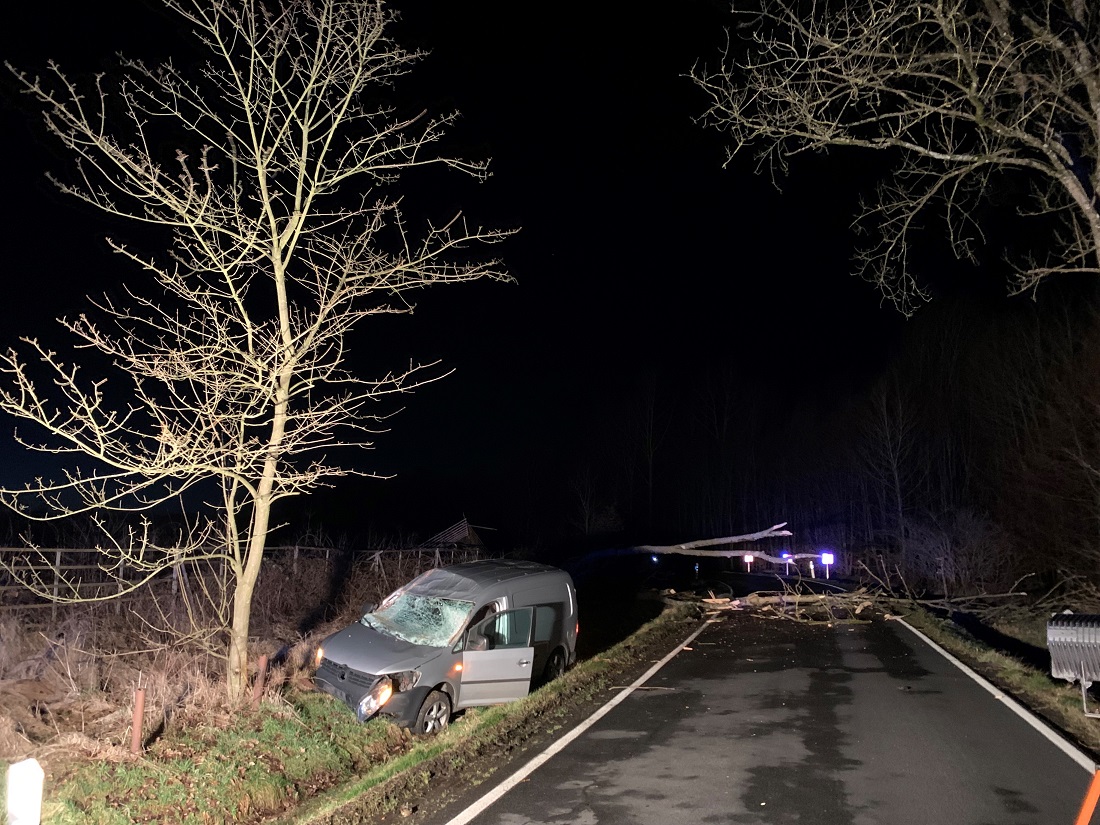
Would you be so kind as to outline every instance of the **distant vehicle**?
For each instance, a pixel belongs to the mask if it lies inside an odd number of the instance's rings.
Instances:
[[[447,726],[453,713],[466,708],[511,702],[528,694],[532,686],[558,677],[574,662],[578,623],[576,591],[568,573],[546,565],[514,560],[484,560],[430,570],[388,596],[377,608],[368,607],[359,621],[326,638],[316,654],[315,684],[319,689],[346,703],[363,722],[381,713],[420,734],[435,733]]]

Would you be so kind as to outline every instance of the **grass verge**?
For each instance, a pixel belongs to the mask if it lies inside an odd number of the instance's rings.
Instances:
[[[298,801],[354,772],[374,768],[407,745],[408,735],[395,727],[382,724],[360,726],[343,709],[319,695],[305,693],[284,706],[268,705],[237,717],[231,725],[181,724],[147,751],[143,758],[98,759],[81,763],[62,779],[43,807],[43,822],[64,825],[141,822],[176,823],[201,822],[248,822],[293,807]]]

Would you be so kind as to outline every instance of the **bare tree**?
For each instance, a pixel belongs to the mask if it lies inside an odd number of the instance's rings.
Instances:
[[[895,375],[889,375],[876,387],[871,397],[862,423],[863,438],[859,446],[859,455],[863,468],[879,497],[881,523],[888,524],[901,558],[905,558],[908,527],[908,496],[917,483],[918,472],[914,464],[918,430],[918,422],[911,399],[907,397]]]
[[[1000,518],[1025,547],[1032,548],[1031,569],[1040,571],[1071,570],[1095,578],[1100,569],[1100,364],[1100,332],[1094,314],[1091,326],[1083,328],[1066,319],[1045,325],[1033,349],[1016,359],[1014,397],[1019,409],[993,410],[1008,423],[993,422],[1006,431],[1005,440],[1020,449],[1007,456],[1001,468],[1005,487],[999,500]],[[1036,363],[1028,366],[1023,358],[1034,358]],[[1009,431],[1010,424],[1021,433]]]
[[[652,528],[654,523],[654,493],[656,481],[656,456],[665,439],[672,421],[671,416],[659,408],[658,385],[658,375],[650,374],[644,378],[644,383],[639,392],[639,403],[634,412],[634,433],[642,462],[646,487],[645,520],[647,528]]]
[[[598,506],[597,499],[597,481],[591,465],[586,464],[575,472],[570,483],[570,487],[574,497],[574,514],[570,520],[583,536],[590,536],[594,531]]]
[[[616,505],[607,493],[602,480],[593,469],[591,465],[587,463],[577,469],[571,478],[570,487],[573,497],[573,509],[569,519],[571,525],[586,538],[620,531],[623,526]]]
[[[250,608],[276,501],[310,491],[334,477],[360,472],[336,464],[337,447],[368,446],[380,416],[376,401],[441,376],[419,364],[366,381],[349,367],[348,335],[368,315],[412,312],[412,291],[433,284],[508,277],[496,261],[468,262],[462,249],[474,242],[497,242],[509,233],[470,226],[460,214],[417,233],[410,229],[390,188],[406,170],[438,163],[484,178],[487,165],[444,157],[431,150],[455,117],[402,116],[385,101],[395,79],[408,72],[421,55],[401,49],[385,33],[394,16],[376,0],[165,0],[167,6],[196,35],[208,62],[197,67],[122,59],[117,76],[100,76],[85,90],[52,63],[44,79],[13,70],[27,92],[43,106],[47,128],[76,159],[76,183],[57,182],[60,189],[105,212],[168,231],[168,253],[150,258],[112,241],[113,250],[140,266],[157,289],[127,289],[125,302],[107,298],[94,302],[100,321],[84,315],[60,321],[79,349],[71,359],[34,338],[0,356],[0,409],[46,430],[41,441],[19,437],[32,450],[91,459],[93,466],[2,492],[5,504],[43,520],[108,509],[141,512],[194,490],[208,497],[206,515],[177,544],[156,549],[140,530],[104,549],[107,558],[138,573],[124,588],[135,587],[183,559],[220,560],[231,572],[232,605],[227,648],[227,689],[238,697],[246,684]],[[110,380],[87,377],[81,347],[102,354],[118,369]]]
[[[810,0],[759,0],[752,9],[739,2],[735,11],[741,19],[718,70],[695,69],[694,80],[712,99],[704,120],[731,135],[731,156],[750,145],[758,148],[761,163],[784,171],[791,156],[840,146],[884,150],[899,164],[859,217],[875,240],[860,253],[861,272],[907,313],[928,296],[911,273],[912,235],[940,209],[956,254],[969,259],[981,234],[974,207],[997,175],[1012,174],[1032,189],[1024,213],[1046,218],[1042,256],[1023,251],[1016,261],[1016,291],[1029,290],[1054,272],[1100,273],[1100,220],[1095,199],[1100,176],[1100,7],[1086,0]]]

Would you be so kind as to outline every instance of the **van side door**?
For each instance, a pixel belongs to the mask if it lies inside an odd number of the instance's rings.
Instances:
[[[531,643],[534,607],[524,607],[495,614],[470,627],[466,635],[457,708],[506,703],[526,696],[530,690],[533,669],[534,649]]]

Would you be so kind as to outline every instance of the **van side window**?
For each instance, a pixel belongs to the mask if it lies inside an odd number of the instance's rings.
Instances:
[[[532,630],[533,608],[520,608],[491,616],[478,625],[474,625],[470,630],[470,649],[491,650],[513,648],[524,648],[530,646]],[[485,646],[480,646],[483,639]],[[474,644],[475,638],[479,644]]]
[[[499,601],[493,601],[483,606],[475,613],[470,622],[470,626],[477,625],[485,619],[494,614],[500,612],[502,606]]]
[[[540,605],[535,607],[535,624],[533,636],[533,642],[540,643],[547,643],[554,637],[556,633],[560,633],[561,619],[561,605]]]
[[[458,652],[464,649],[473,651],[490,649],[490,640],[484,635],[484,629],[480,627],[488,618],[500,612],[503,606],[501,600],[496,600],[483,606],[477,610],[469,622],[467,632],[455,645],[453,652]]]

